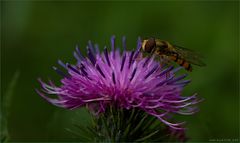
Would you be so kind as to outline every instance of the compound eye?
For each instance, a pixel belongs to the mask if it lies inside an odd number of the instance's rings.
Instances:
[[[149,53],[151,53],[154,48],[156,45],[156,43],[154,38],[150,38],[150,40],[149,38],[145,45],[145,49],[144,50]]]

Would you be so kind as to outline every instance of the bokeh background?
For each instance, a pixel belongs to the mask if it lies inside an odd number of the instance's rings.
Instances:
[[[191,141],[200,141],[223,140],[239,141],[239,1],[200,1],[196,2],[192,1],[148,1],[114,2],[108,1],[104,2],[90,1],[57,1],[53,2],[41,1],[1,1],[1,100],[2,106],[6,101],[6,96],[13,96],[8,102],[7,114],[8,112],[7,123],[10,136],[10,141],[70,141],[72,137],[65,129],[72,125],[72,122],[89,123],[89,116],[85,109],[70,111],[53,106],[48,103],[35,93],[35,88],[41,88],[36,79],[40,77],[45,80],[52,79],[57,82],[60,78],[52,69],[52,66],[57,65],[57,60],[60,59],[66,62],[72,63],[76,62],[72,54],[76,44],[79,44],[85,56],[85,47],[89,39],[99,44],[102,50],[104,45],[110,46],[110,35],[116,35],[118,44],[117,45],[121,46],[121,38],[124,34],[127,38],[127,48],[132,49],[136,47],[137,37],[157,37],[199,52],[204,55],[204,60],[207,66],[202,68],[194,67],[194,71],[188,75],[192,80],[191,84],[187,86],[184,92],[185,95],[190,95],[196,92],[206,100],[199,105],[201,111],[195,115],[181,118],[189,123],[187,125],[188,128],[187,133]]]

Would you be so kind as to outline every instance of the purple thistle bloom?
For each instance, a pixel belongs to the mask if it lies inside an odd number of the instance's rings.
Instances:
[[[57,106],[69,109],[73,109],[85,106],[92,112],[97,115],[104,112],[108,106],[113,106],[120,108],[129,109],[138,108],[157,118],[162,122],[175,130],[183,129],[183,123],[172,123],[168,121],[170,118],[169,114],[175,114],[190,115],[196,112],[198,110],[193,105],[200,101],[196,98],[196,94],[186,97],[181,96],[184,86],[190,82],[190,80],[182,80],[187,76],[186,74],[178,76],[175,74],[182,67],[175,68],[172,66],[167,67],[162,65],[152,57],[144,57],[140,51],[141,47],[141,41],[139,37],[136,50],[130,51],[126,51],[126,47],[125,38],[123,38],[123,54],[115,46],[115,38],[114,35],[111,39],[111,52],[105,47],[103,53],[100,53],[97,45],[94,46],[89,40],[87,48],[87,58],[83,57],[77,46],[73,56],[77,59],[77,65],[66,64],[59,60],[58,64],[68,71],[66,73],[55,67],[53,67],[56,72],[63,76],[61,82],[62,86],[56,86],[51,80],[48,84],[39,79],[42,87],[41,91],[37,90],[38,94],[51,103]],[[54,99],[44,94],[52,94],[57,95]]]

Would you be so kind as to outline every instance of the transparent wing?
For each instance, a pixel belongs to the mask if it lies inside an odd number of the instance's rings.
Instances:
[[[181,58],[186,60],[186,61],[195,65],[202,66],[206,66],[206,64],[201,60],[203,56],[200,54],[189,49],[185,48],[175,45],[174,46],[174,47],[176,51]]]

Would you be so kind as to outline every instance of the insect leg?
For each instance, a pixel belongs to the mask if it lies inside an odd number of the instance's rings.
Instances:
[[[164,67],[166,65],[170,65],[169,62],[170,64],[171,60],[168,56],[164,55],[161,55],[160,58],[161,61],[160,62],[161,67]],[[167,80],[170,76],[170,71],[166,73],[166,78]]]

